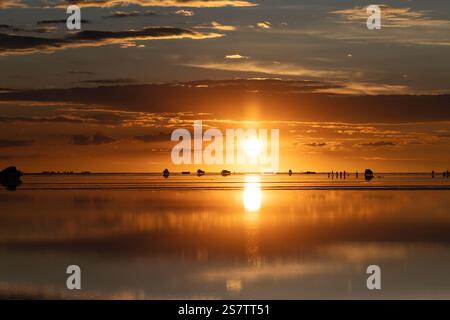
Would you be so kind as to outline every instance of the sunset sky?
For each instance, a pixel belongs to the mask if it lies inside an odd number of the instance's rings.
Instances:
[[[203,120],[205,127],[230,128],[275,128],[280,130],[280,169],[327,171],[336,170],[361,171],[369,167],[379,171],[444,171],[450,167],[450,2],[443,0],[419,1],[385,1],[376,4],[369,1],[293,0],[101,0],[42,1],[0,0],[0,166],[15,165],[28,173],[46,170],[81,170],[121,172],[131,171],[194,170],[199,166],[176,166],[171,163],[170,152],[175,143],[170,141],[170,133],[177,128],[192,129],[193,120]],[[66,30],[66,8],[69,3],[82,6],[82,30],[75,32]],[[366,27],[366,5],[382,4],[382,30],[371,30]],[[207,170],[220,170],[224,166],[202,167]]]

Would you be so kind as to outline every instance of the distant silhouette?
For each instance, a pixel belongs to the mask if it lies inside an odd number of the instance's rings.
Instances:
[[[184,171],[183,170],[182,175],[188,175],[191,173],[188,171]]]
[[[163,176],[166,178],[168,178],[170,173],[169,174],[169,170],[166,168],[163,172]]]
[[[200,176],[204,175],[205,173],[206,172],[200,169],[197,170],[197,175]]]
[[[374,174],[372,170],[370,169],[366,169],[364,175],[366,180],[369,181],[373,179],[374,178]]]
[[[227,176],[231,175],[231,172],[227,170],[222,170],[221,173],[222,176]]]
[[[344,169],[343,176],[344,174],[344,179],[346,179],[346,171]]]
[[[23,174],[22,172],[16,169],[16,167],[12,166],[6,168],[0,172],[0,184],[6,189],[10,191],[15,191],[22,183],[23,182],[19,179]]]
[[[449,178],[449,174],[450,174],[448,169],[446,172],[446,177]]]
[[[288,176],[291,176],[293,172],[291,171],[293,170],[289,170],[288,174],[290,175]]]
[[[330,178],[330,172],[328,172],[328,178]]]
[[[433,169],[432,174],[432,178],[436,177],[435,176],[435,171]]]
[[[356,176],[357,180],[359,176],[359,174],[360,173],[356,172]]]

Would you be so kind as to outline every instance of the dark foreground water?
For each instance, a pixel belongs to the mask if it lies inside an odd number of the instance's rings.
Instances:
[[[382,175],[369,182],[353,177],[331,181],[326,175],[300,176],[218,176],[190,177],[172,176],[166,179],[157,175],[118,175],[50,176],[33,175],[24,177],[24,183],[15,191],[0,190],[0,298],[130,298],[134,299],[181,298],[234,298],[271,299],[328,298],[450,298],[450,180],[439,177],[432,179],[426,175]],[[82,291],[66,290],[66,267],[72,264],[80,265],[82,272]],[[373,264],[380,265],[382,272],[382,291],[369,291],[366,286],[366,267]]]

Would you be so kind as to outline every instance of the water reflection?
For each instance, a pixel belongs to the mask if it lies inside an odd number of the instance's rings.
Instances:
[[[262,195],[260,183],[260,176],[246,176],[245,181],[243,195],[243,201],[245,210],[251,212],[257,212],[260,210],[262,201]]]

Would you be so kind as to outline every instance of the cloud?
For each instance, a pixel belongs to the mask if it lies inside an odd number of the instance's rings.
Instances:
[[[151,11],[142,12],[138,11],[125,12],[123,11],[117,11],[112,14],[108,16],[104,16],[105,19],[116,18],[126,18],[131,17],[150,16],[155,16],[156,14],[155,12]]]
[[[375,41],[385,43],[395,43],[403,45],[449,46],[450,46],[450,41],[448,36],[450,27],[450,20],[436,19],[431,16],[432,11],[414,10],[410,8],[397,8],[381,5],[381,14],[382,32],[369,32],[365,26],[368,16],[365,7],[356,7],[349,9],[339,10],[331,12],[339,17],[338,21],[344,28],[337,28],[320,33],[326,38],[351,41],[353,42],[358,41],[366,43],[368,41]]]
[[[434,19],[429,16],[429,11],[414,10],[406,7],[402,8],[397,8],[384,5],[380,5],[382,22],[382,27],[393,28],[398,28],[422,26],[430,27],[433,26],[449,26],[450,20]],[[368,16],[366,9],[366,7],[355,7],[353,8],[334,11],[330,13],[339,15],[344,21],[351,22],[357,22],[366,23]]]
[[[256,24],[257,27],[263,29],[270,29],[271,27],[271,23],[266,21],[262,21],[264,22],[260,22]]]
[[[377,141],[375,142],[362,143],[358,144],[358,146],[365,147],[379,147],[390,146],[394,146],[397,144],[391,141]]]
[[[170,27],[150,27],[139,30],[117,31],[82,31],[64,38],[49,38],[22,36],[5,34],[0,33],[0,56],[39,53],[43,52],[48,53],[69,48],[101,46],[117,44],[122,45],[135,41],[153,40],[162,39],[202,39],[215,38],[223,36],[222,34],[212,33],[205,33]]]
[[[328,88],[320,88],[315,92],[339,94],[366,95],[404,94],[406,94],[411,91],[409,87],[404,85],[380,84],[373,83],[355,82],[342,82],[339,86]]]
[[[20,0],[0,0],[0,8],[4,8],[2,9],[9,8],[24,8],[28,6]]]
[[[7,140],[1,139],[0,142],[0,148],[19,147],[28,147],[33,145],[35,141],[31,140]]]
[[[174,14],[177,15],[189,17],[194,16],[195,12],[191,10],[182,9],[175,11]]]
[[[196,7],[200,8],[209,7],[245,7],[256,6],[257,4],[249,1],[243,0],[71,0],[68,2],[84,7],[111,7],[121,5],[121,6],[133,4],[142,6],[163,7]],[[60,6],[64,6],[61,3]]]
[[[66,25],[67,21],[66,19],[54,19],[52,20],[43,20],[37,21],[37,24],[39,25],[43,25],[52,24],[50,25],[57,24],[61,24]],[[81,19],[81,23],[83,24],[87,24],[91,22],[89,20]]]
[[[114,79],[100,79],[86,80],[80,81],[80,83],[91,84],[115,84],[124,83],[122,84],[136,83],[137,81],[133,79],[127,78],[116,78]]]
[[[210,24],[206,24],[195,27],[198,29],[211,29],[223,31],[235,31],[237,28],[234,26],[228,25],[224,25],[216,21],[212,21]]]
[[[171,137],[171,133],[165,133],[161,132],[157,134],[143,135],[132,137],[136,140],[147,143],[154,142],[170,141]]]
[[[288,63],[253,61],[249,61],[244,61],[216,62],[182,63],[181,65],[198,68],[228,71],[265,74],[275,76],[279,75],[300,77],[319,78],[325,78],[329,79],[338,78],[343,78],[349,75],[347,73],[342,71],[328,70],[314,69],[294,64]],[[239,60],[238,58],[233,60]]]
[[[116,141],[116,139],[110,137],[105,135],[101,132],[97,132],[92,135],[93,136],[81,135],[76,135],[72,136],[69,143],[75,145],[95,145],[108,144],[112,143]]]
[[[28,28],[17,27],[15,26],[4,24],[0,24],[0,30],[2,30],[12,32],[16,32],[35,33],[47,33],[52,32],[56,30],[56,27],[49,26],[49,27]]]
[[[249,59],[249,57],[248,56],[244,56],[239,54],[233,54],[231,55],[227,55],[226,54],[225,59],[237,60],[244,59]]]
[[[306,143],[305,145],[309,147],[323,147],[327,145],[326,143],[317,143],[313,142],[315,143]]]

